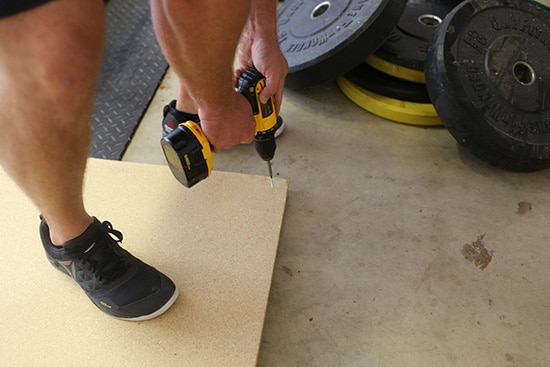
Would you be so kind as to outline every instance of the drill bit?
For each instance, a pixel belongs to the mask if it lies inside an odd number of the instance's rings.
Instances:
[[[273,176],[272,169],[271,160],[267,161],[268,170],[270,182],[271,187],[274,188]]]

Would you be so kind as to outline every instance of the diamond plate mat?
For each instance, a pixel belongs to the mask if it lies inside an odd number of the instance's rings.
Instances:
[[[106,4],[107,30],[103,65],[92,120],[92,138],[90,152],[90,157],[117,160],[121,159],[139,123],[154,95],[167,69],[168,65],[161,52],[153,31],[149,4],[149,0],[111,0]],[[159,110],[159,126],[162,112]]]

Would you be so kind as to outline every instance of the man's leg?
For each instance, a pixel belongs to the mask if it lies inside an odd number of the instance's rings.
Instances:
[[[0,20],[0,151],[0,162],[8,173],[39,208],[44,218],[40,225],[40,234],[46,254],[52,264],[75,279],[97,307],[111,316],[128,320],[146,320],[159,315],[168,309],[177,298],[178,292],[173,282],[163,274],[121,249],[118,244],[122,239],[122,234],[112,228],[109,222],[100,222],[89,215],[84,208],[82,186],[89,146],[90,124],[102,55],[105,26],[103,0],[56,0]]]
[[[0,20],[0,131],[0,161],[7,172],[39,208],[50,225],[52,242],[59,245],[79,235],[92,223],[92,219],[85,211],[82,199],[82,181],[89,148],[90,121],[103,48],[104,26],[104,8],[101,0],[72,1],[68,0],[58,0]]]

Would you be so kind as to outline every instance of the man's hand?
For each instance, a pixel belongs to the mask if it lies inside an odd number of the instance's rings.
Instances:
[[[199,106],[199,114],[201,121],[201,127],[203,131],[208,138],[214,152],[218,152],[222,150],[227,149],[239,144],[251,144],[254,138],[256,125],[251,106],[247,99],[239,93],[235,91],[234,93],[230,94],[231,98],[222,110],[216,110],[213,108],[207,108],[201,109]]]
[[[286,59],[280,49],[277,36],[277,21],[276,6],[277,2],[274,0],[252,0],[249,17],[241,35],[237,56],[237,61],[239,65],[236,71],[236,79],[247,69],[254,67],[262,73],[266,78],[266,86],[260,94],[260,99],[262,103],[266,103],[270,96],[275,96],[275,107],[278,115],[282,102],[283,92],[285,80],[288,70],[288,64]]]

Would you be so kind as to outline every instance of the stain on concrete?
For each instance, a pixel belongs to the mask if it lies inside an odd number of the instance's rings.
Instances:
[[[482,270],[484,270],[488,266],[492,259],[493,255],[493,251],[489,251],[486,246],[483,240],[485,234],[478,236],[477,240],[469,244],[464,244],[463,248],[461,252],[466,259],[471,262],[477,267]]]
[[[518,215],[522,216],[532,211],[532,205],[531,203],[526,201],[521,201],[523,202],[518,202],[518,208],[516,212]]]
[[[282,268],[283,272],[284,272],[291,277],[295,276],[294,275],[294,272],[289,268],[285,266],[282,266]]]

